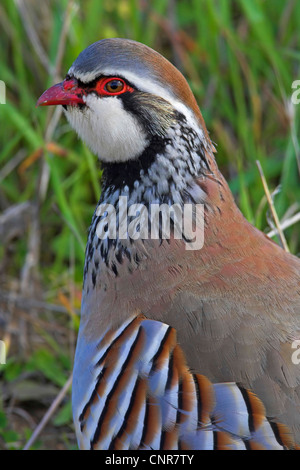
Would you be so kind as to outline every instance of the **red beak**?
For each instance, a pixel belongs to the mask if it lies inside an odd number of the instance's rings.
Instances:
[[[41,95],[36,104],[36,106],[61,105],[71,105],[84,104],[83,97],[86,94],[83,89],[78,86],[76,79],[65,79],[64,81],[53,86],[48,89]]]

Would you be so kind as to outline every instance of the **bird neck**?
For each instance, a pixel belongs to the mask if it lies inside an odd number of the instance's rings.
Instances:
[[[139,158],[123,162],[103,163],[102,186],[102,193],[93,217],[90,228],[86,252],[85,275],[87,272],[89,264],[96,250],[100,253],[102,261],[107,263],[108,253],[113,247],[117,253],[118,245],[123,251],[125,243],[119,239],[120,206],[126,204],[126,215],[130,208],[140,205],[145,209],[150,218],[152,205],[166,204],[170,207],[176,204],[181,207],[185,204],[203,204],[206,198],[206,194],[197,183],[197,179],[211,173],[210,167],[214,159],[211,149],[211,145],[201,128],[194,123],[189,122],[183,115],[178,113],[176,123],[170,127],[168,133],[164,136],[156,135],[149,140],[149,144]],[[99,237],[99,226],[108,222],[107,217],[107,211],[113,213],[110,221],[117,226],[113,236]],[[135,242],[131,240],[131,245]]]
[[[176,121],[164,136],[154,135],[149,138],[148,145],[140,156],[134,159],[129,159],[125,162],[102,163],[102,193],[99,203],[109,203],[113,204],[120,195],[127,196],[130,204],[137,203],[149,204],[158,202],[181,203],[185,201],[188,189],[195,179],[207,173],[210,169],[208,156],[211,152],[211,144],[200,127],[193,123],[189,122],[183,114],[177,113]]]

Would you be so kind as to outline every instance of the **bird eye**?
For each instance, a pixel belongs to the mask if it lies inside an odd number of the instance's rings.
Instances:
[[[119,93],[123,91],[125,85],[123,81],[114,79],[106,83],[105,88],[109,93]]]
[[[117,77],[103,77],[97,81],[95,86],[89,89],[90,92],[94,91],[100,96],[114,96],[119,95],[123,93],[128,92],[132,93],[135,90],[121,78]]]

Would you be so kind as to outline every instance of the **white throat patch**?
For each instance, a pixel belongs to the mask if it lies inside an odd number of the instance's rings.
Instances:
[[[137,119],[123,108],[122,101],[117,97],[110,97],[100,98],[94,95],[90,95],[86,97],[86,107],[83,111],[76,107],[69,107],[65,114],[70,124],[76,131],[79,136],[102,161],[107,162],[124,162],[135,158],[139,156],[147,146],[148,142],[144,131]]]

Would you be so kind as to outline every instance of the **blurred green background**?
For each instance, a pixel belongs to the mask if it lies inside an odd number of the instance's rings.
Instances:
[[[101,170],[95,158],[70,129],[60,109],[35,107],[36,100],[47,87],[62,79],[80,51],[93,42],[106,37],[128,37],[147,44],[167,57],[184,73],[198,101],[212,139],[217,145],[217,162],[228,180],[238,204],[247,219],[266,232],[271,230],[272,222],[256,160],[261,162],[279,219],[291,221],[300,212],[299,161],[299,106],[291,104],[292,82],[300,79],[300,2],[296,0],[238,0],[151,0],[43,0],[2,0],[0,6],[0,79],[6,84],[6,104],[0,104],[0,336],[6,345],[6,364],[0,366],[0,449],[21,449],[70,375],[71,371],[79,317],[84,251],[88,226],[101,190]],[[76,448],[68,393],[32,447],[36,449],[71,449]],[[285,235],[290,251],[296,254],[300,252],[300,222],[285,229]]]

